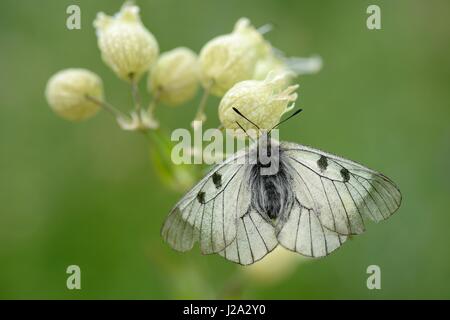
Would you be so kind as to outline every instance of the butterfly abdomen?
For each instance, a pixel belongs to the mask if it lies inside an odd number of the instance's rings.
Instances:
[[[289,180],[286,172],[281,165],[276,175],[262,175],[260,167],[257,165],[252,168],[251,178],[252,198],[252,207],[261,214],[272,220],[276,220],[289,211],[292,205],[294,197],[291,189],[289,185]]]
[[[278,191],[274,184],[274,179],[269,176],[262,176],[262,182],[263,186],[262,187],[264,191],[264,199],[263,203],[259,203],[259,207],[262,207],[262,211],[266,213],[270,219],[276,219],[280,211],[281,204],[280,203],[280,198],[279,189]]]

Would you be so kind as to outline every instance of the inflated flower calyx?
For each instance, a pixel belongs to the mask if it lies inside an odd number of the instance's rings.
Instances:
[[[158,43],[152,34],[145,27],[142,23],[139,14],[139,7],[126,2],[116,15],[112,17],[102,13],[98,13],[94,23],[96,29],[98,44],[103,60],[117,75],[121,79],[132,82],[137,82],[140,78],[151,66],[157,59],[159,51]]]
[[[249,80],[240,82],[231,88],[222,99],[219,106],[219,117],[222,124],[225,128],[232,129],[239,129],[237,122],[239,122],[245,130],[256,129],[253,125],[244,119],[233,110],[234,107],[262,129],[270,129],[277,124],[284,113],[292,109],[297,98],[295,91],[299,85],[286,86],[286,79],[289,75],[289,73],[282,74],[270,73],[265,80]]]
[[[172,106],[176,106],[184,103],[192,99],[195,95],[198,89],[199,82],[198,77],[198,63],[197,56],[191,49],[180,47],[164,53],[163,53],[152,68],[149,76],[148,85],[148,90],[153,93],[154,97],[165,104]]]
[[[252,79],[255,71],[255,67],[258,59],[267,55],[270,45],[266,42],[261,34],[251,25],[249,20],[245,18],[241,18],[236,24],[232,33],[216,37],[208,42],[202,49],[199,56],[200,70],[200,78],[203,86],[213,94],[217,96],[223,96],[232,86],[241,81]]]
[[[91,71],[84,69],[66,69],[58,72],[51,77],[47,84],[45,94],[48,102],[53,111],[63,118],[72,121],[80,121],[94,116],[99,110],[101,106],[88,98],[92,98],[99,102],[103,101],[103,86],[101,78]]]

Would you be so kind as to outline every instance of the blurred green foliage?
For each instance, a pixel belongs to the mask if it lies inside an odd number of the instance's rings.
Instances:
[[[47,79],[56,71],[69,67],[85,67],[103,77],[108,100],[127,109],[131,103],[130,90],[101,61],[92,22],[98,10],[111,14],[118,10],[123,1],[21,1],[2,0],[0,7],[0,298],[215,298],[233,281],[238,281],[242,290],[241,298],[450,298],[449,208],[450,174],[448,167],[450,156],[450,80],[449,2],[444,0],[422,1],[317,1],[239,0],[140,1],[143,23],[156,35],[162,52],[182,45],[198,51],[206,41],[217,35],[230,32],[235,21],[242,16],[248,16],[257,27],[270,22],[275,28],[266,37],[289,55],[306,56],[317,53],[323,57],[325,67],[318,75],[301,77],[298,104],[306,110],[302,116],[283,125],[280,138],[317,147],[356,160],[381,171],[397,182],[403,193],[403,206],[391,219],[378,225],[370,224],[367,233],[355,238],[329,257],[300,264],[291,277],[270,285],[240,276],[240,268],[218,256],[202,256],[197,250],[184,254],[176,253],[161,241],[159,231],[165,216],[180,196],[161,185],[149,159],[147,141],[143,136],[120,131],[106,112],[80,124],[65,122],[50,111],[43,94]],[[176,110],[162,106],[156,112],[167,128],[188,127],[200,97]],[[79,4],[82,11],[82,30],[68,31],[65,26],[66,9],[69,4]],[[365,27],[366,9],[369,4],[379,4],[382,12],[382,30],[370,31]],[[66,290],[66,267],[72,264],[80,265],[82,272],[82,291]],[[382,290],[369,291],[366,287],[366,267],[372,264],[380,265],[382,272]],[[208,103],[208,127],[218,126],[216,107],[219,100],[212,97]]]

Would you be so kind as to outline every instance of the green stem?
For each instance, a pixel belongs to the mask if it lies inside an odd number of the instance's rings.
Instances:
[[[206,105],[206,103],[208,99],[210,91],[210,86],[207,86],[204,90],[199,106],[195,117],[194,120],[195,121],[204,121],[205,116],[204,116]]]
[[[159,93],[157,92],[153,97],[148,106],[147,111],[150,116],[153,116],[155,112],[155,110],[159,102]]]
[[[85,98],[90,101],[98,105],[104,109],[109,113],[113,115],[116,119],[119,117],[129,117],[124,113],[107,102],[106,101],[102,101],[96,98],[89,95],[85,95]]]
[[[138,114],[138,115],[140,114],[141,106],[141,101],[139,93],[139,89],[137,83],[134,81],[131,82],[131,87],[133,99],[136,111]]]

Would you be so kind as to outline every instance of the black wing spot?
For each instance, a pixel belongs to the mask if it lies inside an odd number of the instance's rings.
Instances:
[[[212,175],[213,182],[216,187],[216,189],[219,189],[222,185],[221,175],[216,172]]]
[[[327,169],[328,163],[327,158],[325,156],[321,155],[321,156],[317,162],[318,165],[321,170],[324,171]]]
[[[198,203],[205,204],[205,192],[202,191],[197,194],[197,200],[200,202]]]
[[[344,180],[344,182],[348,182],[350,179],[350,175],[349,171],[345,168],[342,168],[340,171],[341,175]]]

